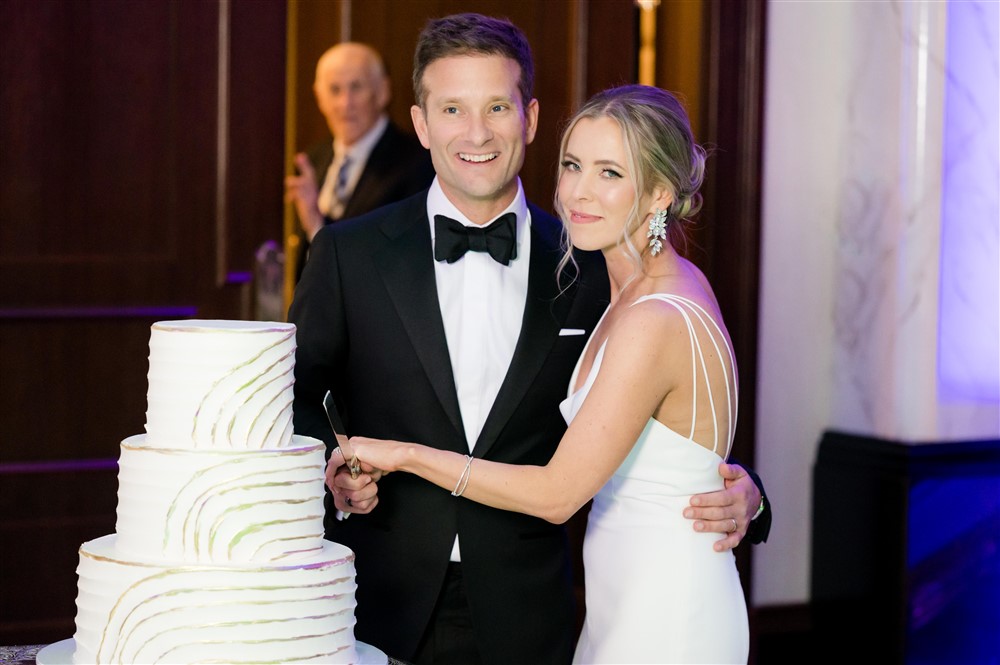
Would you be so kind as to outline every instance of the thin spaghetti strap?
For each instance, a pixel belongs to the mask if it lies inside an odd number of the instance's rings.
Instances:
[[[697,418],[698,390],[698,372],[699,366],[705,383],[713,425],[713,451],[724,458],[728,457],[733,439],[736,419],[738,415],[738,397],[730,392],[730,384],[736,385],[734,372],[735,364],[734,354],[717,322],[700,304],[682,296],[665,293],[657,293],[639,297],[633,305],[652,299],[658,300],[674,307],[684,319],[689,335],[692,357],[692,410],[691,429],[688,438],[693,440]],[[725,441],[725,455],[719,453],[720,435],[718,417],[715,405],[715,399],[709,379],[709,370],[699,337],[695,330],[695,320],[708,335],[717,356],[723,372],[725,387],[726,411],[729,415]],[[718,339],[722,340],[729,358],[729,366],[725,363]]]

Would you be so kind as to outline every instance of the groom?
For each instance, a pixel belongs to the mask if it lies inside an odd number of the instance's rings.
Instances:
[[[532,96],[533,64],[525,35],[508,21],[466,13],[429,22],[420,37],[415,56],[413,122],[422,144],[430,150],[437,177],[428,191],[356,219],[325,228],[317,234],[289,316],[298,327],[294,414],[296,432],[335,442],[321,405],[326,390],[332,391],[349,435],[413,441],[510,464],[546,464],[566,428],[558,409],[576,360],[610,297],[607,276],[600,254],[577,253],[580,277],[556,283],[561,223],[526,201],[518,174],[537,125],[538,103]],[[569,663],[575,636],[569,551],[565,529],[529,516],[494,509],[458,498],[410,474],[392,474],[375,483],[338,474],[337,485],[348,489],[328,496],[327,536],[355,550],[358,586],[356,637],[394,657],[417,663]],[[737,518],[742,533],[761,498],[753,482],[736,466],[730,490],[705,496],[716,504],[705,528],[726,533]],[[334,510],[363,513],[343,521],[334,520]]]

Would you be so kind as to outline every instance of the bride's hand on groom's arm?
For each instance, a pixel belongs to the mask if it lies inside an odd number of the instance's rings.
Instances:
[[[392,471],[400,470],[401,460],[406,457],[406,448],[412,448],[413,444],[390,440],[376,439],[358,436],[350,438],[350,443],[361,464],[362,471],[378,474],[378,478]]]
[[[393,455],[399,452],[404,444],[393,441],[385,441],[361,437],[353,437],[348,441],[341,442],[357,457],[361,472],[354,479],[343,456],[343,449],[338,446],[331,455],[326,468],[325,481],[333,496],[335,507],[342,512],[365,514],[370,513],[378,503],[378,483],[384,475],[398,467],[392,465]],[[338,441],[343,437],[338,435]]]
[[[691,505],[684,510],[684,517],[694,520],[693,528],[697,531],[727,534],[715,543],[714,550],[721,552],[735,548],[745,536],[751,520],[756,513],[761,501],[760,489],[740,465],[722,463],[719,467],[719,471],[724,480],[725,489],[693,496],[690,501]]]

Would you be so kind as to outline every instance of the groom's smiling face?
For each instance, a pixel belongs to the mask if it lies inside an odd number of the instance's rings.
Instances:
[[[423,87],[427,92],[423,106],[412,106],[411,114],[417,134],[425,148],[429,149],[440,184],[447,197],[473,222],[486,223],[506,208],[517,191],[516,179],[524,161],[525,148],[534,138],[537,124],[538,102],[533,99],[525,106],[519,90],[520,66],[513,59],[492,55],[462,55],[441,58],[428,65],[423,74]]]

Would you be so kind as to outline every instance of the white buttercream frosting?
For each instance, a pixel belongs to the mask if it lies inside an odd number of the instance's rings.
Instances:
[[[152,326],[146,432],[121,442],[116,533],[84,543],[80,549],[74,663],[248,663],[252,662],[355,663],[358,659],[354,637],[355,581],[354,555],[348,548],[323,540],[324,445],[315,439],[292,435],[292,393],[296,327],[284,323],[194,320],[156,323]]]
[[[183,450],[145,447],[146,434],[125,439],[121,447],[117,517],[118,551],[126,555],[189,562],[267,562],[284,560],[319,550],[323,542],[323,491],[324,445],[313,438],[293,436],[294,448],[254,451]]]
[[[292,414],[295,326],[287,323],[208,320],[158,322],[151,327],[146,424],[149,446],[169,448],[254,449],[289,447],[292,433]]]
[[[80,550],[78,611],[76,619],[74,663],[185,663],[208,662],[231,663],[357,663],[353,633],[355,588],[353,554],[342,545],[326,542],[320,552],[292,563],[252,566],[197,565],[123,557],[117,547],[115,534],[84,543]]]

